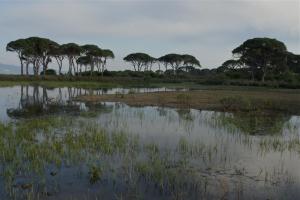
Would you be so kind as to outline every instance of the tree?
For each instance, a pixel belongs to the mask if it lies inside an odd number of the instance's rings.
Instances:
[[[145,53],[132,53],[123,58],[124,61],[129,62],[133,65],[134,69],[134,71],[141,71],[143,68],[144,66],[144,69],[147,69],[147,66],[155,61],[155,58],[154,58],[149,55]]]
[[[188,54],[185,54],[180,56],[182,57],[184,66],[188,66],[195,67],[193,66],[201,67],[200,61],[193,56]]]
[[[232,59],[225,61],[218,69],[217,67],[217,72],[225,72],[234,70],[239,69],[241,69],[243,67],[243,63],[240,62],[240,60],[237,60]]]
[[[224,67],[228,69],[233,69],[240,68],[242,64],[239,60],[230,59],[230,60],[225,61],[222,65],[222,67]]]
[[[287,59],[287,63],[288,67],[291,71],[295,73],[299,73],[300,75],[300,55],[298,55],[288,52]]]
[[[24,73],[24,62],[26,65],[26,73],[28,76],[28,67],[30,63],[32,63],[34,68],[34,74],[38,76],[39,66],[42,65],[43,67],[43,71],[46,71],[49,63],[51,62],[51,56],[49,53],[51,49],[58,45],[57,43],[53,41],[46,38],[34,37],[28,37],[30,38],[23,39],[19,39],[15,41],[8,43],[6,47],[7,51],[13,51],[17,52],[21,63],[21,75],[25,74]]]
[[[34,54],[40,61],[40,63],[43,67],[43,75],[45,75],[48,65],[51,61],[51,53],[50,55],[51,50],[58,47],[59,45],[55,42],[51,40],[46,38],[35,37],[32,37],[25,39],[28,40],[30,45],[33,50]],[[37,73],[38,75],[38,72]]]
[[[82,66],[85,66],[85,71],[87,71],[87,66],[90,65],[91,65],[91,57],[89,56],[83,56],[79,57],[76,61],[77,65],[81,66],[80,67],[79,70],[79,74],[83,73],[82,72]]]
[[[249,68],[252,74],[253,79],[255,74],[260,74],[261,80],[264,82],[266,74],[270,71],[278,71],[280,73],[288,69],[286,64],[287,60],[287,50],[285,44],[275,39],[265,38],[254,38],[246,41],[232,51],[233,55],[237,58],[240,63],[244,64],[244,66]]]
[[[76,75],[75,62],[77,59],[81,54],[82,50],[80,46],[74,43],[67,43],[69,44],[65,44],[61,45],[61,49],[62,48],[64,53],[68,59],[69,65],[69,75],[72,75],[72,70],[74,70],[74,74]]]
[[[61,45],[59,45],[51,49],[50,54],[50,55],[56,59],[59,69],[59,75],[63,74],[62,73],[62,71],[63,61],[65,57],[65,53],[64,50]]]
[[[23,59],[26,66],[26,75],[29,75],[28,68],[29,70],[29,65],[32,64],[33,66],[34,73],[35,75],[37,74],[37,70],[36,70],[40,64],[39,63],[38,57],[36,55],[34,50],[31,45],[29,45],[25,48],[23,52],[23,56],[22,60]]]
[[[167,72],[167,67],[170,66],[173,70],[174,75],[176,75],[176,72],[180,66],[181,65],[183,64],[184,60],[182,55],[178,54],[171,53],[173,54],[168,54],[163,56],[158,59],[160,62],[164,63],[166,70]]]
[[[157,62],[157,59],[153,57],[150,56],[146,59],[145,64],[145,69],[143,70],[148,71],[152,71],[152,67],[155,62]]]
[[[70,43],[61,45],[51,40],[46,38],[34,37],[29,37],[29,38],[12,41],[7,44],[6,49],[7,51],[16,52],[20,60],[21,66],[21,74],[24,75],[24,64],[26,67],[26,73],[28,76],[28,67],[32,63],[35,76],[36,75],[40,75],[39,70],[41,65],[43,67],[42,71],[44,76],[47,71],[48,66],[54,57],[57,62],[59,69],[59,73],[60,75],[63,66],[63,62],[64,58],[68,58],[69,67],[68,74],[70,75],[74,74],[77,75],[79,71],[78,66],[86,65],[84,66],[90,65],[91,71],[92,76],[95,67],[97,67],[99,72],[102,71],[102,77],[108,59],[113,59],[114,55],[112,51],[108,49],[101,50],[97,45],[89,44],[81,46],[74,43]]]
[[[101,72],[103,77],[103,73],[105,69],[107,63],[107,59],[114,59],[115,57],[113,51],[112,51],[109,49],[103,49],[102,52],[102,59],[103,57],[102,62],[102,68]]]
[[[194,71],[195,69],[195,67],[199,67],[200,68],[201,66],[200,61],[193,56],[188,54],[185,54],[181,55],[181,56],[183,60],[183,65],[182,69],[183,68],[188,72]]]
[[[20,61],[21,67],[21,75],[25,74],[24,73],[23,68],[24,70],[24,56],[23,58],[24,51],[27,46],[27,41],[24,39],[17,39],[19,40],[12,41],[8,43],[6,47],[6,51],[15,52],[17,53]]]
[[[84,54],[89,57],[90,61],[90,68],[91,66],[90,75],[92,76],[94,69],[95,65],[97,67],[98,71],[100,70],[101,62],[102,50],[96,45],[86,44],[88,45],[84,45],[81,47],[83,51],[83,55]]]

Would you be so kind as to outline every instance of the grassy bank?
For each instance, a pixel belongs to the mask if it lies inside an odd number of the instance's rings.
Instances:
[[[300,85],[298,82],[276,81],[271,81],[269,80],[264,82],[258,81],[253,81],[242,79],[230,79],[222,77],[216,76],[176,76],[170,75],[152,76],[143,74],[139,74],[139,76],[127,75],[129,76],[103,76],[105,77],[97,76],[58,76],[54,75],[40,76],[31,76],[9,75],[0,75],[0,86],[7,86],[23,84],[42,84],[46,86],[53,87],[62,87],[66,86],[79,87],[91,88],[110,87],[166,87],[164,86],[173,87],[185,87],[198,89],[200,87],[204,85],[207,86],[236,86],[270,88],[277,88],[300,89]]]
[[[37,77],[31,76],[27,77],[19,76],[14,76],[10,75],[8,76],[0,75],[0,87],[20,85],[32,85],[36,84],[47,87],[67,87],[88,88],[95,89],[100,88],[123,87],[164,87],[164,86],[180,88],[196,88],[200,85],[195,80],[191,79],[184,79],[176,80],[172,78],[170,79],[157,79],[155,78],[149,79],[141,77],[71,77],[55,76]]]
[[[236,111],[282,111],[294,114],[300,114],[300,93],[293,90],[248,90],[242,87],[233,89],[227,88],[211,89],[180,92],[162,92],[148,93],[104,95],[98,96],[81,96],[76,99],[78,100],[88,102],[122,102],[132,106],[162,106],[180,108],[191,108],[209,110]]]

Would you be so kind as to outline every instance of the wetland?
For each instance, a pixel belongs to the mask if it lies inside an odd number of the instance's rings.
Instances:
[[[271,90],[222,89],[216,90],[166,87],[144,88],[129,88],[115,87],[90,89],[70,86],[50,87],[43,85],[27,85],[7,85],[0,88],[0,199],[294,199],[300,196],[300,132],[299,95],[296,90]]]

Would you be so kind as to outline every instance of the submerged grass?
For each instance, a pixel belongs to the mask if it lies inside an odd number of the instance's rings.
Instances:
[[[156,143],[141,141],[138,136],[120,131],[108,131],[92,120],[86,121],[71,117],[57,117],[51,116],[37,119],[25,120],[16,123],[0,124],[0,166],[1,170],[0,181],[4,180],[6,188],[6,194],[8,198],[16,199],[33,198],[45,198],[50,194],[54,195],[63,192],[57,184],[65,183],[54,183],[50,181],[65,175],[60,172],[69,168],[79,168],[85,182],[92,185],[113,184],[113,191],[119,195],[129,198],[133,192],[136,197],[142,194],[155,195],[151,197],[192,198],[197,199],[202,198],[221,197],[228,193],[228,189],[214,191],[212,185],[216,183],[214,177],[225,176],[230,180],[237,176],[242,176],[247,173],[240,169],[236,168],[227,173],[219,169],[214,165],[224,163],[219,166],[230,166],[231,159],[222,143],[209,144],[204,141],[190,141],[183,135],[175,147],[161,146]],[[293,151],[299,151],[299,138],[295,138],[286,141],[278,140],[261,140],[257,145],[268,150],[282,151],[286,150]],[[223,188],[228,188],[227,181],[221,180]],[[124,184],[128,190],[124,190]],[[208,184],[212,187],[210,190]]]

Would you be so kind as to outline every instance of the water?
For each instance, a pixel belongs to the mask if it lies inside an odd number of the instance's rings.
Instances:
[[[1,199],[83,199],[241,199],[296,199],[300,197],[300,116],[290,116],[283,113],[274,113],[266,115],[252,113],[248,114],[212,112],[190,109],[186,110],[157,107],[130,107],[121,103],[103,103],[89,104],[73,100],[78,95],[96,94],[96,95],[132,92],[133,90],[119,88],[98,90],[97,91],[71,88],[49,89],[38,87],[15,86],[15,87],[0,88],[0,116],[2,121],[0,146],[3,156],[1,157],[0,192]],[[133,92],[167,91],[166,88],[153,89],[141,88]]]

